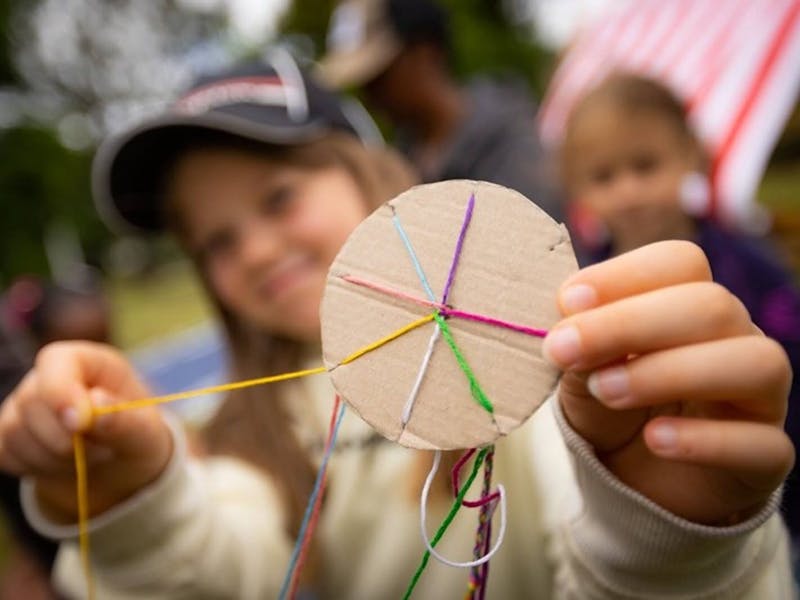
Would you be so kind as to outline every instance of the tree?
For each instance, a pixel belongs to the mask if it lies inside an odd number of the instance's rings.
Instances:
[[[126,126],[173,97],[178,90],[186,86],[194,75],[193,54],[201,52],[203,44],[219,38],[225,32],[225,24],[221,14],[190,11],[174,0],[150,0],[143,2],[131,0],[40,0],[29,4],[18,15],[16,26],[15,63],[29,97],[44,98],[59,125],[66,116],[79,115],[84,118],[89,140],[95,140]]]
[[[91,154],[97,141],[112,131],[119,130],[174,96],[178,88],[185,86],[195,71],[213,59],[212,44],[224,45],[226,26],[223,12],[189,10],[176,0],[40,0],[36,1],[0,0],[0,27],[5,34],[0,45],[0,125],[0,209],[4,215],[0,225],[0,287],[20,273],[48,274],[49,268],[44,240],[55,227],[75,232],[84,251],[96,263],[112,235],[99,220],[91,201],[89,178]]]
[[[102,248],[107,235],[100,225],[91,203],[88,178],[89,154],[70,151],[64,148],[52,132],[43,127],[19,126],[0,133],[0,194],[0,205],[3,216],[0,234],[0,286],[5,286],[13,276],[23,273],[46,274],[49,269],[43,241],[51,225],[61,223],[80,232],[85,249],[91,254]]]

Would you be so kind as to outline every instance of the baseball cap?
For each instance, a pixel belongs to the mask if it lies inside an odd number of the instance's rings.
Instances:
[[[93,196],[100,216],[113,228],[154,232],[163,229],[161,200],[157,188],[175,153],[185,147],[185,141],[201,130],[218,131],[274,145],[291,145],[307,143],[336,130],[352,133],[366,143],[382,143],[379,131],[363,108],[354,100],[341,98],[315,81],[309,74],[302,71],[287,54],[279,60],[243,64],[213,75],[202,77],[165,112],[105,141],[98,149],[92,165]]]
[[[325,83],[337,89],[364,84],[381,74],[400,53],[405,46],[416,41],[433,41],[449,49],[449,22],[445,10],[432,0],[344,0],[332,11],[326,43],[326,53],[319,62],[318,74]]]

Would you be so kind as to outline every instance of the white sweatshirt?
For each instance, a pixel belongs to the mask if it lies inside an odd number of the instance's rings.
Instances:
[[[502,600],[521,598],[617,599],[622,598],[704,598],[793,599],[786,531],[777,513],[778,493],[754,518],[733,527],[720,528],[697,525],[674,516],[621,483],[597,461],[590,446],[569,427],[553,397],[526,424],[496,444],[493,482],[506,486],[509,520],[505,543],[491,561],[487,598]],[[294,542],[285,533],[285,516],[271,480],[243,461],[225,457],[198,460],[187,457],[183,434],[175,427],[175,452],[161,478],[131,498],[90,522],[94,577],[99,599],[131,599],[276,598]],[[324,561],[318,599],[380,600],[402,596],[424,552],[419,529],[419,499],[412,496],[407,478],[418,453],[387,442],[376,442],[371,429],[350,411],[341,425],[337,451],[330,460],[326,499],[315,536]],[[33,526],[42,533],[63,541],[54,573],[56,584],[69,597],[83,597],[84,581],[78,558],[75,527],[50,523],[38,508],[30,481],[23,486],[23,505]],[[333,393],[325,376],[297,380],[298,395],[314,398],[313,405],[294,403],[299,437],[309,443],[323,439],[330,416]],[[412,596],[421,600],[463,598],[469,572],[431,561]],[[436,549],[453,560],[471,560],[478,511],[464,508]],[[442,497],[429,504],[428,531],[432,535],[452,502]],[[479,477],[468,497],[478,497]],[[499,510],[495,517],[495,532],[499,527]]]

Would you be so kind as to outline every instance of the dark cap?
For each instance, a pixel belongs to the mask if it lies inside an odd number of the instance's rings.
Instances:
[[[92,171],[93,194],[99,212],[110,226],[121,225],[152,232],[163,229],[161,200],[157,188],[162,179],[164,169],[171,164],[175,152],[183,148],[185,139],[200,130],[212,130],[274,145],[292,145],[310,142],[334,130],[350,132],[368,143],[380,140],[380,134],[364,110],[355,102],[343,99],[318,84],[306,73],[302,72],[288,55],[282,55],[281,64],[253,63],[200,79],[164,113],[105,141],[95,155]]]

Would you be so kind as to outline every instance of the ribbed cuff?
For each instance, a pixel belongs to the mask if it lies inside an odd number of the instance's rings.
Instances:
[[[779,522],[762,527],[775,513],[780,503],[780,490],[775,491],[761,510],[751,518],[734,526],[716,527],[694,523],[671,513],[620,481],[598,460],[592,446],[570,427],[558,401],[552,405],[558,425],[575,462],[576,475],[584,501],[584,510],[568,527],[567,540],[581,567],[607,589],[616,591],[623,596],[674,594],[676,588],[686,590],[686,597],[716,597],[741,587],[773,557],[782,527]]]
[[[110,537],[116,545],[130,537],[130,529],[126,524],[132,512],[139,516],[151,506],[163,506],[164,499],[174,494],[173,490],[181,486],[186,476],[186,438],[182,427],[174,418],[165,415],[165,419],[172,436],[172,454],[166,467],[157,479],[127,499],[89,521],[88,528],[93,540],[102,545],[103,538]],[[38,502],[34,479],[26,477],[22,479],[20,490],[22,508],[26,518],[33,528],[43,536],[60,541],[75,540],[78,536],[78,525],[55,523],[47,517]],[[140,526],[145,528],[149,527],[150,520],[144,519]],[[116,529],[119,523],[123,524],[125,536]]]

